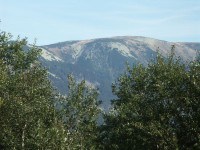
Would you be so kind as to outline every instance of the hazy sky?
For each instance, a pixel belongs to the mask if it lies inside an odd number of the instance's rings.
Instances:
[[[170,41],[177,41],[200,42],[200,0],[0,0],[0,30],[12,33],[15,37],[19,35],[22,37],[27,37],[32,44],[34,38],[38,39],[36,44],[40,45],[49,44],[63,41],[72,40],[90,39],[93,38],[119,36],[145,36]]]

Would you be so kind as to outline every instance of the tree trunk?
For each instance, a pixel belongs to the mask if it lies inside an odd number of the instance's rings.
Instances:
[[[22,150],[25,150],[25,130],[27,126],[27,124],[25,124],[22,130]]]

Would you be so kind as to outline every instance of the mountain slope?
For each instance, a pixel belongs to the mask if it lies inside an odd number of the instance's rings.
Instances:
[[[49,73],[50,77],[54,84],[58,89],[61,93],[66,93],[67,89],[67,82],[66,77],[68,73],[73,73],[78,80],[85,79],[88,85],[98,87],[100,91],[100,95],[103,101],[104,106],[109,105],[109,100],[112,98],[111,85],[116,79],[126,68],[126,63],[133,64],[141,63],[147,65],[150,60],[156,56],[157,48],[161,54],[165,56],[169,54],[172,45],[174,44],[176,47],[175,53],[180,56],[185,60],[191,60],[195,58],[196,53],[195,49],[200,48],[200,43],[173,43],[165,41],[150,38],[135,36],[132,37],[128,36],[123,36],[121,37],[105,38],[88,40],[78,41],[70,41],[47,45],[41,47],[43,52],[41,60],[44,65],[49,69]]]

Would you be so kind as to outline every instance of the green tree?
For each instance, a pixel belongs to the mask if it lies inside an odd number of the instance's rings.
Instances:
[[[15,41],[11,41],[12,37],[11,35],[1,31],[0,36],[0,117],[0,145],[6,149],[41,149],[48,148],[48,143],[45,142],[52,137],[48,137],[46,132],[52,127],[54,119],[55,112],[54,105],[55,95],[48,79],[46,70],[42,68],[41,64],[37,61],[41,50],[34,46],[33,46],[26,51],[24,50],[27,45],[26,39],[21,39],[19,38]]]
[[[98,99],[98,93],[96,89],[88,87],[84,80],[77,84],[72,76],[68,76],[69,86],[69,92],[67,96],[61,96],[57,94],[52,87],[48,78],[47,70],[42,67],[38,60],[41,50],[35,46],[27,46],[27,40],[18,38],[16,41],[12,41],[12,36],[2,31],[0,34],[0,149],[21,149],[19,150],[28,149],[57,149],[61,150],[70,149],[96,149],[97,145],[98,127],[97,123],[100,111]]]
[[[96,89],[87,86],[85,81],[84,80],[79,83],[77,83],[72,75],[68,75],[68,85],[69,91],[67,95],[68,96],[63,97],[63,98],[58,105],[62,119],[60,119],[64,121],[65,131],[65,142],[67,146],[67,149],[96,149],[97,147],[97,139],[96,141],[98,134],[98,120],[100,112],[100,110],[98,98],[98,93]]]
[[[118,80],[113,86],[113,92],[117,97],[117,99],[113,100],[112,109],[105,117],[105,124],[103,124],[100,138],[104,149],[200,149],[200,72],[200,64],[199,58],[195,61],[188,63],[183,62],[180,58],[175,58],[173,51],[174,51],[174,47],[172,47],[172,53],[166,58],[165,58],[159,54],[154,61],[152,61],[146,68],[143,65],[133,66],[133,68],[128,67],[127,72],[121,75]]]

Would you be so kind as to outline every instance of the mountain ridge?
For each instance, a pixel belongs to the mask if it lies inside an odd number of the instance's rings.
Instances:
[[[136,64],[140,63],[146,66],[157,54],[157,49],[163,56],[167,56],[170,52],[172,44],[175,45],[176,49],[175,51],[176,55],[181,57],[185,60],[194,60],[196,55],[196,49],[200,49],[200,43],[182,42],[170,42],[147,37],[137,36],[117,36],[110,38],[101,38],[86,40],[78,40],[62,42],[41,46],[42,50],[42,54],[41,61],[45,67],[47,67],[49,71],[50,77],[55,87],[57,87],[61,93],[65,93],[67,90],[67,86],[66,75],[72,73],[79,81],[83,79],[90,85],[100,88],[100,98],[104,101],[104,105],[109,105],[109,100],[113,98],[111,90],[111,85],[117,78],[120,74],[124,72],[126,67],[126,63],[131,64]]]

